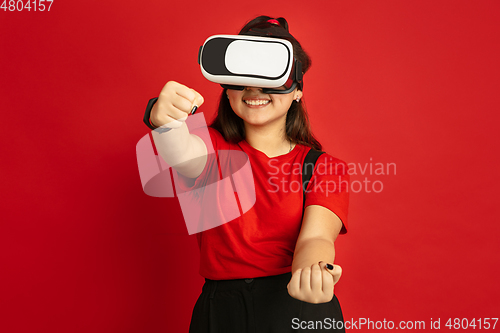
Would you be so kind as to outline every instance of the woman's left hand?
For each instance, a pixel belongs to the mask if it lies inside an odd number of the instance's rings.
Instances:
[[[291,279],[287,286],[288,292],[291,296],[302,301],[318,304],[319,303],[325,303],[332,300],[334,293],[334,286],[338,281],[342,273],[341,267],[337,265],[329,264],[321,261],[320,263],[311,265],[311,267],[296,270],[292,275]],[[328,269],[327,267],[333,267],[332,269]]]

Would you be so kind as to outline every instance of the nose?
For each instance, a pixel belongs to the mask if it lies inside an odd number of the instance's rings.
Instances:
[[[245,90],[262,90],[262,88],[256,87],[245,87]]]

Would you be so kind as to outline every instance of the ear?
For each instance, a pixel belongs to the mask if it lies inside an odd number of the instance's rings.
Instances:
[[[303,96],[303,92],[301,90],[297,89],[296,90],[294,96],[294,100],[298,99],[297,98],[301,99]]]

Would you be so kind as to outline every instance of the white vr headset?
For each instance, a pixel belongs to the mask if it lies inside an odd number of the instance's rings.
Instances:
[[[203,76],[211,81],[219,84],[226,89],[242,90],[246,87],[261,87],[264,94],[284,94],[292,92],[298,86],[302,91],[302,69],[301,62],[293,57],[293,45],[287,40],[279,38],[241,35],[215,35],[208,38],[199,50],[198,60]]]

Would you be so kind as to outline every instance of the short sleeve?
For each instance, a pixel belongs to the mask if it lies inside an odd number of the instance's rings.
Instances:
[[[333,157],[328,154],[324,153],[317,160],[311,180],[308,184],[306,190],[306,198],[304,208],[310,205],[319,205],[329,209],[339,217],[343,224],[340,234],[347,233],[347,221],[349,198],[349,185],[350,179],[348,169],[348,165],[343,161]]]

